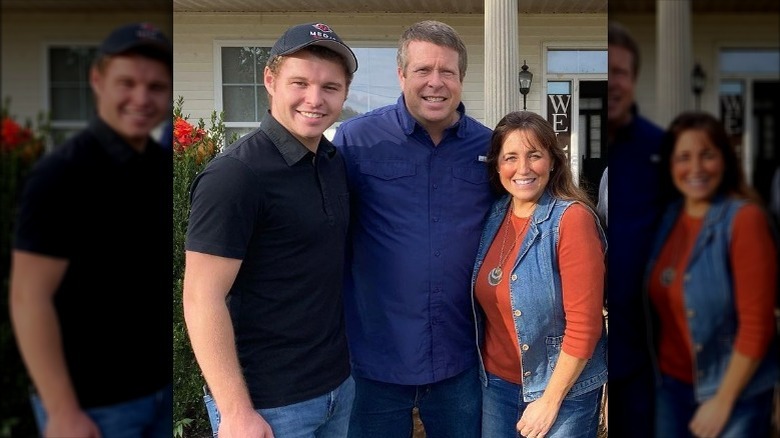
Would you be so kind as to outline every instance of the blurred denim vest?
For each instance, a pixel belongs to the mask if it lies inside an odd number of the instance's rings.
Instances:
[[[566,323],[562,299],[562,290],[557,251],[560,221],[563,214],[573,202],[555,199],[546,190],[540,198],[529,225],[511,274],[504,277],[509,281],[513,317],[521,353],[523,400],[528,402],[538,399],[547,387],[560,353]],[[488,384],[481,353],[484,336],[482,317],[474,296],[474,287],[476,276],[510,206],[510,196],[506,195],[494,203],[484,227],[472,276],[472,300],[477,329],[477,346],[480,351],[480,373],[484,385]],[[599,388],[607,381],[606,329],[602,326],[602,334],[591,357],[566,397],[575,397]],[[605,234],[598,224],[600,238],[606,248]]]
[[[695,242],[684,276],[684,299],[691,339],[694,347],[693,362],[695,368],[693,372],[695,395],[698,402],[703,402],[715,394],[724,375],[731,357],[738,326],[729,251],[733,220],[739,209],[745,205],[745,201],[719,196],[713,202],[705,216],[701,230]],[[750,397],[773,387],[778,378],[777,347],[777,337],[775,336],[758,369],[741,393],[740,398]],[[663,215],[652,247],[650,261],[647,268],[645,286],[645,300],[647,309],[651,310],[647,290],[649,276],[665,242],[682,210],[683,203],[681,199],[669,206]],[[651,324],[657,323],[657,316],[651,312]],[[655,342],[651,339],[652,350],[655,358]]]

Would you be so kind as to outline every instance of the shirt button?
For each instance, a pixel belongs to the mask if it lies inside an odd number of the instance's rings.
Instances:
[[[529,371],[525,371],[523,374],[524,377],[529,377],[531,374],[531,372]]]
[[[522,315],[522,312],[520,310],[515,310],[513,313],[515,314],[513,315],[518,317]]]
[[[686,273],[683,278],[685,282],[686,281],[689,281],[691,277],[691,275]]]
[[[528,351],[529,347],[528,344],[523,344],[521,348],[523,352],[524,351]]]
[[[438,189],[438,184],[433,184],[433,188],[436,189]]]
[[[441,251],[437,251],[433,254],[437,257],[439,257],[441,253],[439,252]]]
[[[695,314],[694,310],[690,309],[688,309],[686,313],[686,314],[688,318],[692,318],[696,315]]]
[[[517,279],[517,275],[515,274],[514,274],[511,276],[511,280],[514,281],[518,280]]]
[[[439,218],[438,217],[434,217],[433,220],[433,222],[438,222],[439,220]]]
[[[696,352],[701,352],[703,347],[702,346],[701,344],[696,344],[695,347]]]

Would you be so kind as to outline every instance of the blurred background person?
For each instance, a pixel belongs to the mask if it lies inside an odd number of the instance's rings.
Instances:
[[[778,375],[774,306],[777,287],[777,252],[766,211],[756,202],[757,197],[746,185],[738,159],[721,122],[707,113],[687,112],[672,120],[661,149],[662,197],[667,206],[654,241],[647,280],[652,313],[652,334],[655,363],[660,376],[656,397],[656,437],[769,436],[773,391]]]
[[[652,437],[653,379],[643,320],[642,293],[642,281],[648,257],[652,237],[660,212],[658,193],[658,154],[663,130],[639,114],[635,96],[640,66],[639,47],[631,34],[620,23],[610,22],[608,26],[608,136],[610,185],[607,235],[609,240],[607,303],[609,319],[609,383],[607,387],[609,402],[609,432],[615,436]],[[598,205],[605,210],[607,199],[602,196]],[[647,425],[637,429],[636,424]]]
[[[172,283],[172,179],[171,154],[150,137],[151,131],[170,115],[172,92],[172,48],[169,39],[150,23],[133,23],[114,29],[100,45],[88,79],[95,97],[96,118],[84,129],[42,159],[31,172],[20,200],[11,261],[10,300],[11,318],[18,346],[37,393],[32,396],[33,408],[41,434],[47,437],[110,437],[119,436],[170,437],[172,433],[172,309],[170,292]]]

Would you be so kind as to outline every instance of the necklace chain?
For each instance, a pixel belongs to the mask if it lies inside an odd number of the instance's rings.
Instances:
[[[526,228],[530,222],[531,218],[530,216],[526,219],[522,227],[515,237],[515,238],[511,246],[507,249],[507,253],[504,255],[504,250],[510,226],[511,226],[511,218],[512,212],[509,208],[504,225],[504,231],[501,248],[499,255],[499,264],[488,273],[488,283],[492,286],[497,286],[500,282],[503,276],[503,266],[509,256],[512,252],[512,250],[516,245]]]
[[[683,234],[679,239],[677,239],[672,250],[670,263],[662,269],[660,276],[660,283],[666,288],[670,287],[676,278],[677,274],[678,265],[681,261],[683,248],[688,246],[689,244],[688,240],[689,236],[688,224],[684,222],[684,218],[680,217]]]

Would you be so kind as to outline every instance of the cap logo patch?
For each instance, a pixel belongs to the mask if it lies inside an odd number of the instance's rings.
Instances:
[[[317,23],[312,26],[323,32],[327,32],[328,33],[332,32],[332,31],[329,26],[321,23]]]
[[[155,26],[148,23],[142,23],[135,35],[139,38],[144,39],[156,40],[159,31]]]
[[[313,39],[319,39],[334,40],[335,38],[325,33],[313,31],[310,31],[309,34],[312,38]]]

